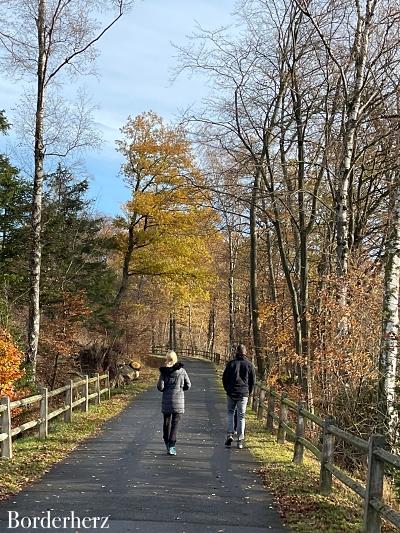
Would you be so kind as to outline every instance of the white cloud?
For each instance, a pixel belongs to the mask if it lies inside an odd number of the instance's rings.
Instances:
[[[100,53],[97,63],[98,77],[80,79],[79,83],[98,106],[94,114],[94,121],[98,124],[105,142],[101,151],[86,158],[88,173],[94,175],[93,193],[97,198],[98,208],[110,214],[118,212],[120,198],[126,198],[127,191],[116,176],[119,170],[120,160],[114,149],[114,142],[119,136],[119,129],[129,116],[151,109],[168,119],[173,119],[178,111],[198,102],[207,94],[204,78],[180,79],[171,85],[170,78],[176,52],[171,43],[184,44],[187,36],[195,29],[195,20],[204,27],[213,28],[222,26],[232,22],[230,14],[234,7],[234,0],[143,0],[135,3],[133,9],[104,36],[98,46]],[[13,84],[0,78],[0,109],[4,108],[12,121],[12,109],[17,102],[23,86],[19,83]],[[77,83],[63,86],[67,95],[75,91]]]

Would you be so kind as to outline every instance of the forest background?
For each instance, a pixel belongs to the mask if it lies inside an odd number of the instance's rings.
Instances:
[[[106,25],[96,23],[96,1],[15,1],[12,11],[9,2],[0,1],[0,9],[7,31],[0,31],[3,73],[30,79],[35,89],[25,103],[22,137],[30,148],[31,171],[29,176],[7,156],[0,156],[0,204],[1,322],[0,393],[17,396],[39,383],[55,387],[74,371],[116,370],[118,363],[136,358],[158,345],[218,351],[228,360],[237,342],[248,345],[261,380],[307,402],[308,408],[336,416],[339,426],[364,437],[377,430],[388,430],[394,445],[398,434],[397,350],[400,259],[399,131],[399,2],[392,0],[242,0],[236,4],[235,26],[214,31],[198,28],[185,45],[177,49],[176,77],[200,72],[211,88],[210,96],[196,109],[187,110],[176,123],[168,123],[154,111],[146,110],[122,124],[116,147],[124,160],[120,173],[132,196],[115,218],[96,215],[87,196],[89,182],[67,163],[69,154],[97,145],[97,137],[84,98],[72,110],[64,105],[57,90],[65,77],[77,78],[92,70],[97,40],[134,6],[122,1],[102,4]],[[3,135],[13,128],[2,112],[0,126]]]

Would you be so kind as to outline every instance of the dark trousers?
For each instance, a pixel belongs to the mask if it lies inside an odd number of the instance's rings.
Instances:
[[[170,446],[175,446],[178,426],[181,417],[181,413],[163,413],[164,418],[163,429],[163,438],[165,443]]]

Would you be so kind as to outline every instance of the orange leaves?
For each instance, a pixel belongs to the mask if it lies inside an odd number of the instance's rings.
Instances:
[[[378,376],[377,361],[381,327],[382,279],[378,272],[370,270],[366,262],[360,266],[353,265],[348,274],[346,308],[344,309],[338,295],[342,280],[334,275],[319,276],[317,272],[311,273],[308,311],[309,343],[301,346],[297,354],[293,330],[293,319],[291,315],[290,298],[287,290],[279,278],[277,279],[275,303],[267,299],[260,306],[260,318],[264,335],[265,350],[269,363],[269,371],[268,382],[278,388],[282,387],[286,390],[299,385],[295,379],[299,367],[305,374],[307,370],[312,389],[315,405],[333,406],[342,398],[347,398],[348,394],[361,394],[376,382]],[[347,329],[345,335],[341,329],[344,317]]]
[[[41,344],[43,348],[50,353],[65,355],[70,355],[76,343],[75,337],[80,330],[80,326],[82,322],[91,312],[87,305],[84,290],[74,294],[64,292],[61,301],[54,303],[51,309],[52,320],[48,321],[41,336]]]
[[[372,378],[376,371],[376,358],[379,351],[379,341],[381,325],[381,306],[382,302],[381,289],[381,280],[378,275],[366,272],[364,264],[363,269],[354,267],[348,274],[347,305],[345,312],[348,334],[340,335],[340,326],[343,320],[344,312],[342,306],[336,297],[339,280],[334,276],[325,278],[323,288],[319,291],[320,305],[320,312],[314,316],[314,327],[315,333],[313,354],[316,371],[323,369],[337,376],[349,373],[354,381],[367,374]]]
[[[273,347],[274,351],[281,354],[281,356],[289,357],[288,352],[292,350],[293,346],[292,319],[290,314],[290,310],[285,301],[283,308],[277,302],[265,301],[260,304],[260,323],[268,332],[268,342],[270,349]],[[292,353],[290,362],[295,362],[292,360],[294,355]]]
[[[5,395],[14,396],[14,383],[23,376],[23,372],[20,367],[23,360],[23,354],[15,345],[9,333],[3,329],[0,329],[0,396]]]

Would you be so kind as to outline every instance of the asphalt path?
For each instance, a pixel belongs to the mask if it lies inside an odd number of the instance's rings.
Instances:
[[[86,441],[62,462],[56,465],[38,482],[9,500],[0,503],[0,532],[45,531],[96,531],[107,530],[113,533],[141,532],[146,533],[259,533],[269,531],[282,533],[287,530],[283,527],[279,516],[257,473],[258,465],[247,449],[225,448],[225,396],[220,388],[212,365],[205,361],[187,359],[184,363],[192,382],[192,389],[185,394],[186,408],[178,434],[176,457],[167,455],[162,438],[161,394],[154,387],[136,398],[128,408],[107,423],[99,435]]]

